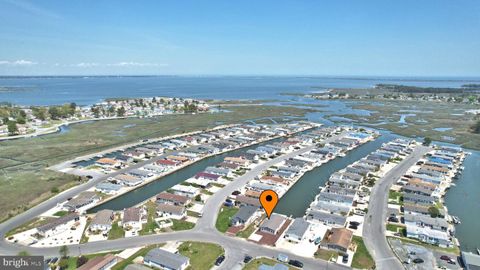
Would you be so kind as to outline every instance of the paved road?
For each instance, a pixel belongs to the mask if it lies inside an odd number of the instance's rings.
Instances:
[[[70,255],[88,254],[111,250],[123,249],[170,241],[195,241],[215,243],[221,245],[225,250],[226,259],[219,269],[233,269],[239,265],[245,255],[248,254],[257,257],[275,257],[280,253],[288,254],[289,258],[299,260],[304,263],[304,269],[349,269],[349,268],[324,261],[303,257],[290,253],[290,251],[256,244],[243,239],[226,236],[216,230],[215,225],[217,214],[227,196],[250,180],[256,176],[262,171],[276,163],[294,156],[309,151],[316,146],[309,146],[282,156],[281,156],[268,161],[257,166],[243,175],[237,178],[208,199],[205,206],[206,211],[197,223],[194,229],[187,231],[164,233],[157,235],[139,236],[112,240],[93,242],[83,244],[69,245]],[[0,225],[0,234],[3,238],[0,242],[0,254],[15,254],[21,251],[27,251],[31,254],[35,254],[47,256],[59,256],[59,247],[38,248],[34,247],[28,247],[10,243],[4,240],[3,236],[8,229],[13,227],[12,224],[17,224],[20,216],[10,219],[16,222],[6,222]],[[26,211],[31,215],[23,215],[26,221],[33,217],[31,212]],[[335,136],[326,140],[327,142],[332,140],[339,136]],[[42,214],[44,211],[37,210]]]
[[[376,182],[371,192],[368,210],[368,214],[365,220],[363,231],[363,239],[368,249],[372,255],[376,263],[377,268],[380,269],[399,270],[404,268],[388,245],[385,233],[385,223],[387,216],[387,204],[389,191],[393,183],[402,177],[410,167],[416,163],[422,156],[430,150],[428,147],[421,146],[417,146],[412,153],[391,170],[383,177]]]

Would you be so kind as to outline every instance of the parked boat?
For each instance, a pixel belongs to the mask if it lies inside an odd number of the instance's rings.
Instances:
[[[456,216],[451,216],[454,224],[461,224],[461,220]]]

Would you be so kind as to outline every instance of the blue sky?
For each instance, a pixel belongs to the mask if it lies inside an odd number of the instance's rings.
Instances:
[[[128,74],[229,75],[318,75],[443,76],[480,76],[480,1],[445,1],[441,0],[403,1],[302,1],[298,0],[250,1],[48,1],[0,0],[0,75],[73,75]]]

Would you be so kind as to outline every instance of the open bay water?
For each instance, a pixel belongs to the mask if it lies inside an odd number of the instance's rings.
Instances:
[[[480,83],[480,78],[439,78],[391,77],[338,77],[248,76],[199,76],[195,77],[177,76],[147,76],[91,77],[79,76],[77,77],[0,77],[0,102],[9,102],[22,105],[53,105],[74,102],[80,105],[87,105],[102,101],[107,98],[124,97],[147,97],[154,96],[187,97],[211,99],[286,99],[280,93],[294,93],[317,92],[330,88],[348,88],[371,87],[378,83],[441,87],[459,87],[464,84],[471,83]]]
[[[235,76],[211,77],[148,76],[144,77],[0,77],[0,103],[7,102],[23,105],[50,105],[74,102],[80,105],[88,105],[102,101],[107,98],[163,96],[174,97],[189,97],[207,99],[263,99],[284,101],[268,103],[278,105],[282,104],[306,107],[311,104],[313,109],[323,110],[307,114],[307,119],[328,125],[335,124],[324,116],[347,114],[368,115],[371,111],[352,109],[347,102],[332,100],[314,100],[298,96],[286,96],[281,93],[307,93],[324,91],[329,88],[349,88],[372,87],[378,83],[436,87],[457,87],[469,83],[480,83],[480,78],[446,78],[356,77],[273,77],[251,76],[247,77]],[[446,195],[445,201],[450,213],[459,217],[463,223],[456,226],[456,236],[460,241],[462,250],[474,251],[480,244],[480,234],[478,228],[480,221],[480,186],[479,179],[475,174],[480,172],[480,152],[468,150],[473,153],[465,161],[463,174]],[[324,185],[330,174],[343,168],[378,148],[382,142],[394,139],[396,135],[382,131],[382,136],[375,141],[354,150],[345,157],[334,160],[307,173],[281,200],[275,211],[294,216],[303,216],[305,210],[318,192],[318,187]],[[94,209],[98,210],[106,208],[119,210],[136,204],[190,177],[207,166],[220,162],[223,154],[190,166],[142,188],[131,192]],[[63,132],[69,132],[67,127]]]

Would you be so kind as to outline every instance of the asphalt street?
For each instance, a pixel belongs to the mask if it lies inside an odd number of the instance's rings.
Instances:
[[[402,177],[410,167],[414,165],[422,156],[431,149],[423,146],[417,146],[410,155],[403,160],[380,179],[375,184],[371,192],[368,210],[363,229],[363,239],[366,246],[376,262],[377,269],[399,270],[404,268],[391,249],[387,242],[385,231],[386,229],[385,224],[387,216],[388,196],[392,184]]]
[[[203,215],[196,224],[194,229],[187,231],[164,233],[156,235],[140,236],[81,244],[69,245],[70,255],[87,254],[137,247],[169,241],[195,241],[215,243],[221,245],[225,250],[226,259],[219,269],[234,269],[240,264],[246,254],[256,257],[275,257],[280,253],[287,254],[289,258],[299,260],[304,263],[304,269],[349,269],[346,267],[320,260],[298,256],[286,250],[256,244],[243,239],[226,236],[216,230],[215,225],[217,214],[227,196],[241,187],[260,173],[272,165],[281,161],[311,150],[316,146],[312,145],[273,159],[259,165],[233,181],[210,197],[206,203]],[[0,244],[0,254],[16,254],[21,251],[26,251],[33,255],[43,255],[48,257],[59,256],[59,247],[51,247],[41,248],[24,246],[7,242],[3,237],[7,231],[20,225],[41,214],[53,206],[78,193],[78,190],[74,189],[57,196],[0,225],[0,233],[2,237]],[[93,186],[97,180],[93,180],[88,185]],[[324,141],[330,141],[339,136],[335,136]],[[82,191],[89,188],[82,187]]]

